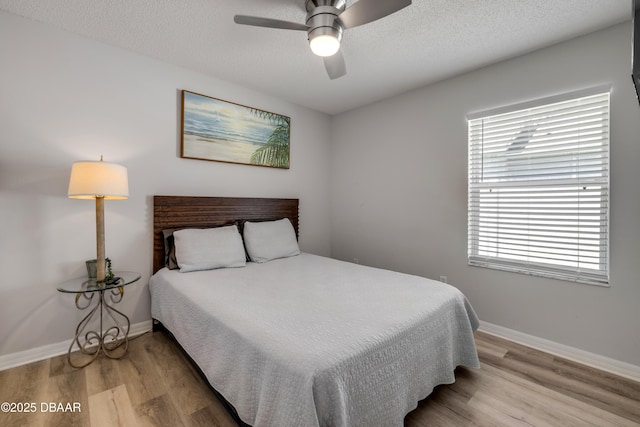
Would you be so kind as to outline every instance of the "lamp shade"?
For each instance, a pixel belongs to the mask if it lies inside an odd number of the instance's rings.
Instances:
[[[101,161],[82,161],[73,163],[71,173],[68,190],[68,197],[80,199],[94,199],[98,197],[104,197],[104,199],[120,200],[127,199],[129,195],[128,184],[128,176],[126,167],[113,163],[105,162]]]

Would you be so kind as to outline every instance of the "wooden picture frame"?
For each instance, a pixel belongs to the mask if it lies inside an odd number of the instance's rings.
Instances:
[[[290,117],[183,90],[182,95],[182,114],[181,157],[185,158],[289,169],[290,159]]]

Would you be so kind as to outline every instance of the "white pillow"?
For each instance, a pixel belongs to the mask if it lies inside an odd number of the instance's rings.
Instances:
[[[246,257],[241,236],[236,225],[205,229],[186,229],[178,230],[173,233],[176,257],[180,272],[186,272],[227,267],[244,267],[246,263]]]
[[[300,252],[293,226],[288,218],[284,218],[276,221],[258,222],[245,222],[243,231],[245,246],[250,259],[254,262],[266,262],[274,259],[294,256],[300,254]]]

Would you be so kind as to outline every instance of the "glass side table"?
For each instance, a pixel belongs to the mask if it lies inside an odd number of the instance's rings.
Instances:
[[[86,316],[80,321],[76,328],[76,334],[69,347],[68,354],[68,360],[70,365],[76,368],[82,368],[93,362],[101,351],[108,357],[112,359],[121,359],[128,349],[128,336],[130,328],[130,320],[126,315],[112,306],[122,301],[125,287],[138,281],[142,275],[136,272],[120,271],[114,273],[114,280],[103,283],[97,283],[96,279],[90,279],[86,277],[82,277],[69,280],[59,285],[57,291],[65,293],[75,293],[75,304],[78,309],[84,310],[90,307],[95,297],[96,303]],[[75,343],[83,355],[91,356],[88,360],[83,363],[76,364],[72,362],[71,354]],[[92,330],[84,332],[89,323],[99,310],[99,331]],[[105,330],[103,324],[110,317],[114,324]],[[84,336],[84,342],[81,343],[81,336]],[[108,295],[110,301],[106,300]]]

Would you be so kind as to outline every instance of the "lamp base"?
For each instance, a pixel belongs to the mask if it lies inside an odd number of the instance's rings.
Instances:
[[[104,196],[97,196],[95,200],[96,202],[96,236],[97,252],[96,277],[97,281],[105,281],[105,239],[104,216]]]

